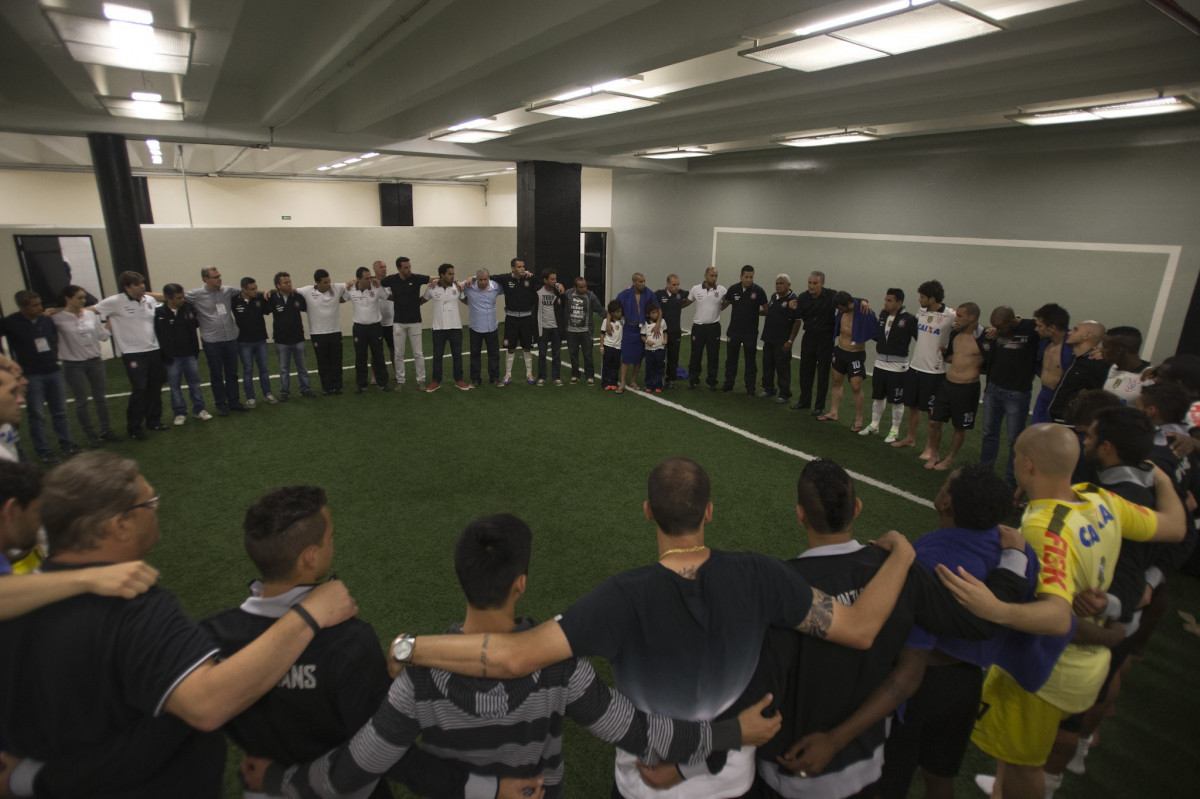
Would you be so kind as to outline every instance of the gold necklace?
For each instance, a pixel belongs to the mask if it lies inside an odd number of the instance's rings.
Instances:
[[[682,554],[698,552],[702,550],[707,549],[706,545],[699,545],[688,548],[679,548],[671,549],[663,553],[660,557],[660,561],[673,554]]]

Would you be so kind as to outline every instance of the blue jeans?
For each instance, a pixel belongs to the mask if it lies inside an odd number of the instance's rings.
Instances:
[[[294,344],[275,344],[280,370],[281,398],[290,397],[290,372],[291,364],[294,357],[301,392],[306,393],[311,390],[308,372],[306,366],[306,359],[305,342],[301,341]]]
[[[993,469],[999,451],[1001,423],[1005,422],[1007,426],[1009,447],[1006,471],[1006,482],[1015,487],[1015,480],[1013,468],[1015,441],[1025,427],[1030,408],[1031,392],[1023,392],[1012,390],[989,384],[983,394],[983,429],[981,446],[980,465]]]
[[[239,405],[238,374],[238,342],[234,340],[218,342],[203,342],[203,348],[210,371],[211,390],[213,394],[216,406],[220,410]]]
[[[57,370],[47,374],[25,374],[28,381],[26,400],[29,422],[29,431],[36,453],[40,456],[51,454],[51,449],[45,427],[45,421],[43,413],[43,402],[49,405],[53,429],[58,437],[60,448],[67,450],[75,447],[70,433],[66,407],[66,390],[62,372]]]
[[[269,376],[267,350],[267,342],[265,340],[258,342],[239,342],[238,346],[243,369],[243,389],[247,400],[255,399],[254,382],[254,365],[257,364],[261,389],[264,396],[271,393]]]
[[[197,414],[205,408],[205,404],[201,388],[201,383],[197,358],[193,356],[182,357],[176,356],[167,366],[167,373],[172,411],[175,416],[187,416],[187,407],[182,390],[182,380],[186,378],[193,410]]]

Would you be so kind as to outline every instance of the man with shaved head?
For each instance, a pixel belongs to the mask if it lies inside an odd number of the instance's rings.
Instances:
[[[1027,428],[1017,440],[1014,468],[1017,482],[1031,500],[1022,520],[1022,534],[1038,555],[1040,568],[1035,602],[1013,605],[997,601],[981,582],[960,569],[957,575],[939,565],[939,575],[964,604],[980,617],[1027,633],[1062,637],[1058,646],[1043,644],[1022,652],[1017,660],[1002,659],[988,671],[972,741],[999,761],[993,796],[1009,799],[1044,799],[1043,767],[1054,743],[1059,723],[1066,717],[1086,710],[1094,703],[1108,671],[1111,650],[1077,638],[1066,641],[1073,630],[1072,601],[1077,594],[1093,588],[1109,589],[1123,538],[1141,541],[1180,541],[1186,530],[1186,513],[1166,474],[1155,467],[1154,480],[1160,508],[1156,512],[1132,503],[1091,484],[1070,485],[1080,448],[1071,428],[1044,422]],[[1103,625],[1102,617],[1087,619]]]
[[[988,381],[983,396],[983,423],[980,464],[988,468],[993,468],[999,453],[1001,426],[1006,424],[1009,446],[1005,475],[1006,482],[1014,489],[1013,462],[1015,441],[1025,427],[1030,408],[1033,381],[1037,364],[1039,341],[1035,319],[1021,319],[1010,306],[998,306],[991,312],[989,336],[994,332],[994,344],[987,366]]]
[[[1105,327],[1098,322],[1089,320],[1076,324],[1068,333],[1065,339],[1065,345],[1071,348],[1073,359],[1066,368],[1050,402],[1048,411],[1051,419],[1056,422],[1064,422],[1070,402],[1082,390],[1103,388],[1111,365],[1106,361],[1092,357],[1093,351],[1100,347],[1105,335]]]

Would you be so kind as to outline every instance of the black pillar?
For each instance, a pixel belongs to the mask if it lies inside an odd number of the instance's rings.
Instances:
[[[121,135],[90,133],[88,138],[105,224],[115,277],[124,271],[134,271],[145,275],[147,288],[151,286],[139,222],[138,195],[130,170],[125,140]]]
[[[581,165],[542,161],[518,162],[517,169],[517,256],[526,262],[526,267],[538,276],[544,268],[555,269],[559,282],[569,286],[580,271]]]
[[[379,188],[381,226],[413,226],[413,207],[412,184],[380,183]]]

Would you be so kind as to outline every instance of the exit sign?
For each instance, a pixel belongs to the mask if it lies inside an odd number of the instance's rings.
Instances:
[[[290,220],[293,218],[289,215],[284,215],[280,217],[283,220]]]

